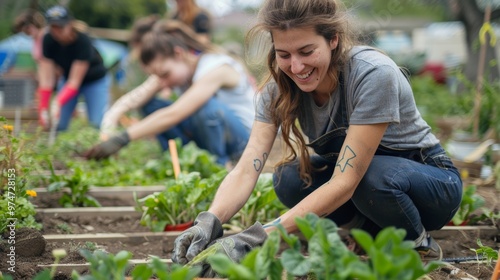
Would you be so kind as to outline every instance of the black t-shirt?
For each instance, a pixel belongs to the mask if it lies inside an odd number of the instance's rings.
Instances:
[[[211,32],[211,21],[210,17],[206,12],[202,10],[196,16],[193,21],[192,25],[190,26],[196,33],[201,34],[210,34]],[[179,16],[180,15],[176,14],[172,17],[174,18],[172,19],[179,20]]]
[[[50,33],[45,34],[43,41],[43,55],[47,58],[52,59],[55,63],[63,69],[63,74],[66,79],[70,76],[69,75],[72,63],[76,60],[87,61],[90,63],[89,68],[82,82],[83,83],[94,81],[103,78],[106,74],[107,69],[104,66],[102,57],[92,43],[90,38],[85,34],[78,32],[77,38],[74,42],[68,45],[62,45],[53,38]]]

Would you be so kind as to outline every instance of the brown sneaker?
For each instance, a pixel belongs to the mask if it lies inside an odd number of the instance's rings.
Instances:
[[[427,246],[420,246],[415,248],[416,251],[420,254],[422,261],[426,262],[431,261],[439,261],[443,258],[443,253],[441,248],[437,242],[436,242],[428,233],[426,238],[428,242]]]

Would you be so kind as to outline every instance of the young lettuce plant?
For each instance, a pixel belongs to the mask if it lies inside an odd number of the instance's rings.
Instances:
[[[243,207],[233,218],[231,222],[234,225],[241,228],[247,228],[254,224],[257,220],[264,223],[275,220],[278,217],[287,209],[279,200],[274,190],[273,181],[273,175],[270,173],[262,173],[259,177],[255,187],[250,197]]]
[[[227,173],[225,170],[214,174],[208,178],[201,178],[200,172],[192,172],[188,174],[181,174],[177,180],[169,180],[164,191],[156,192],[140,199],[133,195],[136,202],[136,210],[142,214],[140,223],[145,226],[156,232],[163,231],[166,225],[174,225],[189,222],[194,220],[199,212],[207,210],[211,202],[220,183]]]
[[[207,250],[204,251],[197,256],[198,260],[207,260],[213,270],[229,279],[240,280],[258,280],[262,279],[277,280],[281,280],[283,275],[283,266],[278,258],[276,257],[280,248],[280,236],[278,230],[270,233],[264,244],[260,247],[256,247],[242,259],[240,263],[235,263],[225,255],[221,254],[212,254]]]
[[[480,239],[477,239],[477,243],[479,247],[479,249],[469,249],[475,252],[477,257],[479,258],[479,255],[485,256],[486,258],[486,262],[489,266],[493,266],[493,261],[498,260],[498,251],[497,251],[492,248],[488,246],[483,245]]]
[[[129,262],[133,254],[124,250],[119,252],[115,255],[99,250],[93,252],[83,249],[79,253],[90,263],[90,273],[82,276],[74,270],[72,276],[73,279],[90,280],[107,280],[111,279],[116,280],[120,280],[125,279],[126,272],[127,272],[131,265]]]
[[[224,255],[205,256],[214,270],[230,279],[239,279],[254,280],[267,278],[272,279],[280,279],[284,267],[287,279],[297,276],[320,280],[325,279],[337,279],[398,280],[402,279],[414,280],[430,272],[438,267],[441,263],[433,262],[423,265],[418,253],[414,249],[414,242],[404,241],[405,231],[391,227],[385,229],[377,235],[375,240],[367,233],[361,230],[353,230],[352,235],[368,254],[368,260],[363,260],[348,249],[338,233],[338,228],[333,221],[319,217],[313,214],[309,214],[302,218],[297,218],[296,222],[299,229],[304,236],[308,243],[307,256],[303,254],[300,239],[295,235],[286,233],[283,227],[277,226],[282,238],[289,246],[278,259],[276,255],[280,241],[276,231],[271,233],[268,239],[261,248],[255,248],[238,264],[233,263]]]
[[[156,256],[152,256],[151,261],[145,264],[142,264],[135,266],[131,274],[133,280],[147,280],[151,279],[166,280],[188,280],[195,279],[202,269],[198,267],[192,267],[192,268],[176,264],[175,263],[168,265],[163,262]]]
[[[422,261],[419,254],[414,249],[415,243],[412,241],[405,241],[406,231],[403,229],[397,229],[393,227],[387,227],[380,232],[374,240],[368,233],[361,230],[353,229],[351,232],[355,239],[365,251],[369,258],[367,270],[356,272],[359,276],[364,275],[363,279],[394,279],[409,280],[418,279],[442,265],[442,263],[437,261],[432,261],[425,264]]]
[[[101,207],[100,203],[92,196],[88,195],[88,191],[90,187],[90,182],[88,177],[84,173],[81,168],[75,168],[72,177],[67,177],[63,175],[60,176],[56,175],[51,165],[50,169],[52,174],[51,179],[52,183],[47,188],[49,192],[59,192],[65,187],[69,189],[69,193],[63,192],[59,202],[61,206],[70,208],[73,207]]]

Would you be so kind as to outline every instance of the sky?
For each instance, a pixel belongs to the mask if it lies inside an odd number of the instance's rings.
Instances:
[[[238,9],[249,6],[250,7],[259,7],[263,0],[197,0],[198,5],[207,9],[215,15],[220,16],[226,14],[234,9]]]

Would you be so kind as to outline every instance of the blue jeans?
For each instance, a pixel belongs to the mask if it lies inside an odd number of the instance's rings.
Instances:
[[[248,141],[250,135],[250,131],[244,127],[242,123],[236,115],[224,104],[213,96],[207,103],[192,115],[177,125],[168,130],[156,136],[163,150],[168,150],[168,140],[180,138],[184,145],[191,141],[195,142],[199,148],[206,150],[217,157],[216,162],[223,165],[228,161],[238,159],[241,155]],[[167,107],[173,103],[171,101],[154,98],[142,107],[142,111],[144,115],[148,115],[159,109]]]
[[[98,80],[82,84],[76,97],[68,101],[61,109],[59,122],[57,130],[62,131],[66,130],[68,127],[73,113],[76,107],[79,97],[83,95],[86,103],[86,110],[89,122],[93,127],[99,128],[103,117],[109,105],[111,78],[109,74]],[[65,81],[61,81],[59,84],[59,90]]]
[[[460,206],[463,185],[459,173],[445,153],[444,149],[439,144],[431,148],[422,150],[412,159],[397,156],[385,155],[375,155],[369,167],[354,193],[351,199],[327,217],[340,225],[346,224],[356,215],[362,215],[367,218],[367,223],[360,228],[374,235],[382,228],[392,226],[405,229],[407,233],[406,240],[416,240],[424,229],[428,231],[439,229],[449,222]],[[287,206],[291,208],[312,192],[331,179],[335,163],[316,155],[311,157],[312,164],[317,167],[327,166],[325,170],[313,172],[312,176],[313,182],[312,186],[305,188],[305,184],[299,178],[297,161],[292,162],[278,167],[274,177],[275,190],[279,199]]]

